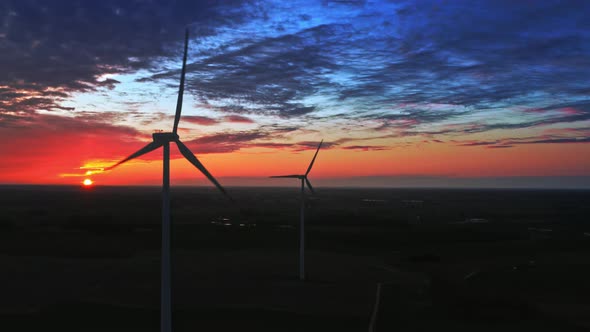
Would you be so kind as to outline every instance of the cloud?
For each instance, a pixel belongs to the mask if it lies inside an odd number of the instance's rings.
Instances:
[[[255,123],[254,120],[251,119],[247,117],[238,115],[230,115],[223,117],[224,121],[234,123],[247,123],[252,124],[250,123]]]
[[[284,135],[293,131],[293,128],[283,128],[263,127],[258,129],[247,131],[238,131],[218,133],[204,136],[184,142],[188,146],[196,153],[228,153],[250,148],[266,148],[273,149],[290,150],[295,152],[307,150],[316,150],[319,143],[318,141],[302,141],[291,143],[284,143],[279,141],[287,138]],[[328,149],[338,144],[330,142],[324,142],[322,148]]]
[[[59,103],[73,92],[85,92],[103,88],[111,89],[120,82],[111,78],[103,78],[108,74],[132,72],[141,69],[151,70],[156,62],[166,57],[177,54],[179,47],[172,47],[181,42],[183,29],[188,23],[220,20],[228,15],[221,10],[227,3],[226,1],[213,2],[177,1],[167,4],[156,2],[130,1],[122,2],[111,0],[90,2],[53,1],[49,3],[39,0],[8,0],[3,2],[1,11],[0,44],[2,51],[0,55],[0,90],[0,114],[16,110],[27,113],[41,109],[50,110],[58,107]],[[18,101],[8,100],[16,98],[22,92],[36,97]],[[215,26],[208,30],[202,29],[198,30],[201,35],[211,34]],[[234,14],[233,22],[238,23],[242,20]]]
[[[471,133],[485,132],[486,131],[504,129],[521,129],[525,128],[549,126],[549,125],[571,123],[582,122],[590,120],[590,112],[586,112],[576,111],[575,113],[563,112],[559,115],[554,117],[550,117],[540,120],[532,120],[519,122],[491,123],[476,123],[472,126],[463,130],[456,130],[456,132]]]
[[[253,147],[261,148],[276,149],[282,150],[287,149],[292,149],[294,145],[290,143],[283,143],[265,142],[257,142]]]
[[[533,140],[524,142],[520,142],[520,144],[549,144],[570,143],[589,143],[590,141],[590,137],[583,137],[579,138],[561,138],[543,139]]]
[[[587,96],[580,87],[587,85],[590,69],[588,41],[590,40],[589,25],[578,11],[579,4],[587,10],[587,4],[551,1],[535,4],[491,2],[484,1],[475,6],[472,2],[454,1],[441,5],[435,1],[402,2],[402,7],[398,9],[399,33],[387,54],[369,51],[375,43],[365,42],[354,50],[362,53],[364,48],[372,67],[366,74],[353,74],[350,80],[356,83],[339,90],[341,100],[345,102],[361,100],[368,105],[364,109],[387,109],[386,104],[404,104],[435,103],[462,106],[472,111],[456,115],[460,119],[463,115],[481,113],[493,117],[495,111],[516,105],[536,105],[547,102],[544,96],[558,95],[574,100]],[[563,115],[581,115],[580,112],[569,112],[564,108],[555,114],[549,114],[543,124],[584,121],[589,119],[585,116],[565,117]],[[418,109],[398,113],[387,112],[386,116],[399,121],[401,126],[426,114]],[[524,119],[512,123],[479,127],[483,131],[505,128],[524,128],[540,124]],[[376,58],[388,59],[389,63],[379,67]],[[439,123],[449,118],[432,118],[430,123]],[[373,113],[366,117],[378,119],[384,115]],[[452,116],[452,111],[446,110],[442,112]],[[505,11],[510,7],[510,15]]]
[[[214,125],[219,123],[219,121],[215,119],[209,117],[201,116],[194,116],[184,115],[186,116],[182,116],[182,121],[200,125],[209,126]]]
[[[177,85],[183,28],[191,23],[191,42],[188,65],[186,93],[192,95],[197,104],[208,106],[207,116],[182,117],[189,123],[213,126],[220,123],[259,123],[262,116],[299,128],[312,124],[312,131],[327,125],[337,130],[379,131],[379,137],[421,136],[428,139],[510,129],[544,130],[548,127],[590,121],[590,100],[587,96],[590,82],[590,24],[585,14],[590,8],[589,3],[556,1],[528,2],[482,1],[477,4],[464,0],[441,3],[437,1],[277,1],[177,1],[171,3],[132,1],[69,2],[61,1],[10,0],[3,3],[0,30],[0,127],[11,127],[23,117],[42,111],[68,113],[74,116],[91,116],[87,109],[63,103],[77,93],[104,91],[106,100],[122,85],[134,86],[137,82],[154,83],[161,89]],[[218,133],[232,143],[202,142],[208,151],[235,151],[245,144],[232,134]],[[268,136],[260,136],[250,139],[260,144],[283,144]],[[113,74],[133,74],[132,82],[111,78]],[[153,123],[139,113],[131,118],[143,125]],[[348,142],[352,146],[366,146],[360,140]],[[116,125],[123,119],[106,114]],[[270,130],[260,127],[258,136]],[[571,139],[557,136],[548,140]]]
[[[239,111],[245,114],[258,114],[275,115],[286,118],[302,116],[314,112],[317,107],[300,102],[301,98],[310,95],[326,80],[321,78],[321,72],[331,68],[335,68],[336,64],[325,55],[320,45],[313,42],[331,34],[331,27],[321,25],[316,27],[301,30],[294,33],[255,39],[242,40],[238,48],[220,49],[215,52],[205,51],[201,59],[187,64],[187,89],[201,100],[210,104],[223,103],[217,109],[221,111],[229,110],[233,112]],[[178,76],[178,70],[172,70],[141,78],[140,82],[174,79]]]
[[[579,127],[575,128],[551,128],[543,130],[542,134],[544,135],[553,136],[576,135],[581,135],[590,136],[590,127]]]
[[[253,120],[245,116],[237,115],[232,115],[224,116],[223,118],[219,119],[203,116],[182,115],[182,121],[184,121],[195,124],[207,126],[210,126],[218,124],[222,122],[237,123],[242,123],[251,124],[255,123]]]
[[[466,114],[470,113],[470,111],[462,110],[450,110],[446,109],[440,110],[428,109],[434,107],[427,105],[424,106],[418,105],[407,106],[401,105],[402,111],[398,113],[394,113],[375,115],[369,115],[368,118],[382,121],[382,126],[377,130],[383,130],[392,128],[408,130],[424,124],[437,123],[446,120],[459,117]]]
[[[464,143],[458,145],[461,146],[482,146],[493,145],[498,144],[498,141],[471,141]]]
[[[203,136],[186,142],[184,143],[196,153],[227,153],[237,151],[243,148],[254,146],[254,141],[259,140],[264,140],[270,137],[270,132],[262,131],[244,131],[240,132],[226,132]]]
[[[294,150],[296,151],[311,150],[315,150],[318,148],[319,142],[315,141],[300,141],[293,145]],[[322,144],[321,148],[324,150],[329,149],[337,145],[337,143],[324,141]]]
[[[453,141],[457,146],[470,147],[479,146],[483,146],[487,148],[507,148],[519,145],[538,144],[557,144],[590,143],[590,129],[585,127],[583,128],[563,128],[555,130],[549,130],[543,135],[537,136],[510,138],[504,138],[499,140],[487,141],[470,140],[468,141]]]
[[[341,149],[350,150],[369,151],[379,151],[392,149],[390,147],[386,146],[379,146],[359,145],[355,145],[353,146],[347,146],[341,147]]]

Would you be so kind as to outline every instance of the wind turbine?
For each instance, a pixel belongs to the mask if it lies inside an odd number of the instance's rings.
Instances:
[[[305,280],[305,234],[304,230],[305,218],[304,220],[305,212],[305,184],[307,184],[308,189],[314,194],[316,194],[310,182],[307,177],[311,170],[323,142],[323,139],[319,144],[317,149],[312,160],[308,167],[307,171],[302,175],[290,175],[270,176],[270,178],[295,178],[301,180],[301,197],[300,220],[300,230],[299,253],[299,280]]]
[[[226,196],[231,199],[231,198],[224,189],[197,158],[180,140],[177,131],[181,113],[185,78],[188,43],[188,29],[186,29],[185,35],[184,54],[175,116],[173,128],[173,132],[162,132],[152,133],[153,141],[136,152],[107,169],[110,170],[124,163],[154,150],[163,146],[163,176],[162,199],[162,241],[161,264],[161,332],[171,332],[172,328],[171,320],[171,263],[170,258],[171,254],[170,235],[170,196],[169,192],[170,182],[170,143],[173,142],[177,145],[182,155],[200,171]]]

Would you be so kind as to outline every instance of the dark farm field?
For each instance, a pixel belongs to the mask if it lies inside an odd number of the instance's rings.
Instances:
[[[220,331],[367,331],[375,309],[377,285],[382,289],[374,324],[374,331],[419,331],[446,328],[458,331],[514,331],[533,328],[538,331],[581,331],[590,329],[590,191],[394,189],[322,189],[306,202],[307,282],[297,280],[299,196],[296,188],[228,188],[238,203],[232,204],[211,188],[172,187],[173,294],[175,331],[215,330]],[[23,331],[53,330],[70,331],[159,331],[161,204],[159,187],[97,187],[90,189],[50,186],[0,186],[0,324],[2,330]]]

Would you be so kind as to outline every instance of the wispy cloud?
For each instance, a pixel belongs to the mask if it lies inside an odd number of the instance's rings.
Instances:
[[[354,145],[352,146],[346,146],[342,147],[342,149],[349,150],[368,151],[377,151],[388,150],[392,148],[385,146],[380,146],[360,145]]]
[[[590,129],[586,127],[581,128],[564,128],[546,131],[543,135],[537,136],[505,138],[497,140],[479,140],[457,141],[453,141],[457,146],[470,147],[483,146],[489,148],[506,148],[520,145],[537,144],[561,144],[584,143],[590,142]]]
[[[246,123],[250,124],[255,123],[254,120],[251,119],[247,117],[238,115],[228,115],[230,116],[226,116],[222,119],[227,122],[238,123]]]
[[[201,116],[188,116],[186,115],[182,117],[183,122],[187,122],[195,124],[209,126],[214,125],[219,123],[219,121],[215,119],[209,117]]]

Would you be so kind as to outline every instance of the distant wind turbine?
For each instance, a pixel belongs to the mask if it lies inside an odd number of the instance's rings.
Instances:
[[[323,139],[319,144],[317,149],[312,160],[311,161],[305,174],[301,175],[288,175],[272,176],[269,178],[295,178],[301,180],[301,197],[300,220],[300,227],[299,231],[300,235],[299,250],[299,276],[300,280],[305,280],[305,232],[304,228],[305,220],[305,192],[304,188],[306,183],[308,188],[313,194],[316,194],[310,182],[307,177],[311,170],[323,142]]]
[[[188,43],[188,29],[186,29],[185,36],[184,53],[176,111],[173,128],[173,132],[161,132],[153,133],[153,141],[136,152],[107,169],[110,170],[124,163],[154,150],[163,146],[163,178],[162,201],[162,241],[161,264],[161,332],[171,332],[172,328],[171,320],[171,263],[170,258],[171,254],[170,233],[170,197],[169,193],[170,181],[170,142],[176,143],[182,155],[199,170],[226,196],[231,200],[230,196],[190,150],[181,142],[177,133],[178,125],[181,114],[185,78]]]

